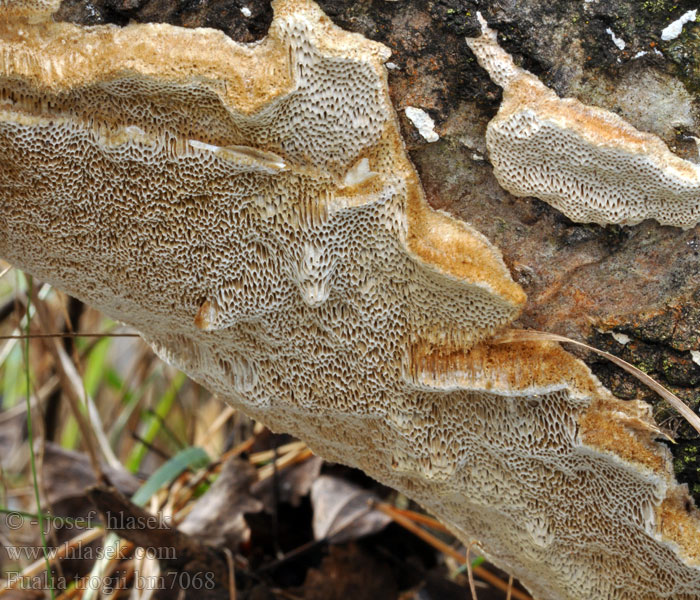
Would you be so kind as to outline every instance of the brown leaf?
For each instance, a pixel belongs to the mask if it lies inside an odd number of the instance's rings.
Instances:
[[[83,506],[91,506],[85,498],[85,489],[98,483],[88,457],[82,453],[65,449],[52,442],[46,442],[43,456],[42,469],[43,479],[48,501],[52,505],[71,499],[81,499]],[[125,470],[117,470],[103,464],[103,471],[113,485],[124,495],[131,496],[140,486],[139,480]]]
[[[244,513],[254,513],[262,510],[263,504],[250,494],[250,488],[257,476],[255,468],[244,460],[235,457],[224,463],[221,473],[218,478],[205,494],[197,500],[195,506],[179,526],[179,530],[194,536],[200,541],[216,547],[224,545],[235,546],[249,539],[250,531],[244,517]]]

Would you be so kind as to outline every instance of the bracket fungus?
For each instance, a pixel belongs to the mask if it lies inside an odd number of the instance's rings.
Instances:
[[[616,114],[600,108],[586,105],[573,98],[561,99],[534,75],[516,65],[510,55],[499,46],[496,34],[478,14],[483,33],[479,38],[466,38],[480,64],[503,90],[503,101],[497,114],[488,124],[486,138],[489,157],[500,185],[516,196],[534,196],[549,203],[575,222],[633,225],[651,217],[663,225],[689,228],[700,222],[700,166],[676,156],[656,135],[639,131]]]
[[[138,329],[159,355],[264,424],[304,439],[320,456],[357,467],[414,499],[443,520],[466,543],[476,538],[489,559],[520,579],[538,599],[700,599],[700,520],[684,489],[675,482],[668,451],[654,440],[656,429],[645,404],[615,400],[582,363],[551,342],[492,343],[488,339],[514,319],[526,300],[495,247],[471,227],[427,206],[416,172],[407,158],[387,89],[387,47],[337,28],[311,0],[274,0],[275,16],[267,37],[257,44],[237,44],[218,31],[151,25],[81,27],[26,14],[47,4],[17,0],[0,6],[0,256]]]

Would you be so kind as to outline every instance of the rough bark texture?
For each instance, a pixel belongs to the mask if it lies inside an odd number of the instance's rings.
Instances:
[[[634,227],[575,224],[540,200],[515,198],[500,188],[491,171],[484,143],[484,130],[500,103],[500,90],[477,64],[464,38],[478,34],[477,9],[498,32],[501,44],[522,65],[563,96],[573,96],[587,103],[617,112],[637,128],[657,134],[681,157],[698,162],[698,148],[693,137],[700,137],[700,23],[688,22],[678,38],[663,42],[660,31],[696,5],[695,0],[603,0],[545,3],[535,0],[444,0],[413,2],[406,0],[319,0],[319,4],[338,25],[384,43],[392,49],[390,76],[392,99],[402,121],[403,134],[432,206],[446,211],[472,224],[501,249],[514,277],[528,293],[529,304],[517,325],[570,336],[622,356],[670,388],[696,410],[700,407],[700,368],[690,351],[700,351],[700,227],[684,231],[648,221]],[[87,24],[161,21],[191,27],[203,26],[219,28],[240,42],[263,38],[272,16],[267,0],[66,0],[55,18]],[[606,386],[622,399],[642,398],[655,405],[656,418],[679,442],[672,446],[679,481],[688,483],[695,500],[700,502],[700,451],[694,431],[636,380],[592,355],[583,357]],[[427,143],[402,112],[407,105],[426,110],[435,121],[440,141]],[[630,340],[623,344],[608,332],[624,333]],[[626,43],[623,50],[616,45],[610,32]]]

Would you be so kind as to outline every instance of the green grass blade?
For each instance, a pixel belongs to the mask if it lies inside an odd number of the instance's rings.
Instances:
[[[156,470],[142,486],[137,491],[132,498],[132,502],[142,507],[154,493],[158,491],[161,487],[171,482],[185,470],[189,468],[200,468],[205,466],[210,463],[210,458],[206,452],[201,448],[196,446],[192,446],[182,450]]]
[[[105,380],[105,372],[107,368],[108,352],[112,342],[110,338],[106,337],[95,344],[91,351],[86,363],[83,379],[88,396],[94,397],[100,384]]]
[[[186,376],[182,373],[178,373],[173,379],[170,385],[159,401],[152,415],[147,416],[145,430],[140,437],[148,444],[153,442],[160,430],[162,421],[170,411],[174,403],[180,389],[186,380]],[[138,443],[131,452],[125,467],[133,473],[138,471],[145,456],[148,451],[148,447],[142,443]]]

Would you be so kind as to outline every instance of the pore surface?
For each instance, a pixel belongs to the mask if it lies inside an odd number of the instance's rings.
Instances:
[[[515,317],[526,299],[489,241],[468,226],[427,208],[416,174],[406,157],[386,88],[385,47],[339,29],[309,0],[278,0],[268,38],[256,45],[238,45],[217,32],[155,25],[85,28],[9,15],[0,25],[0,255],[139,329],[160,355],[269,426],[298,435],[324,457],[351,464],[412,496],[449,524],[466,541],[478,537],[488,555],[543,598],[697,598],[699,586],[696,515],[679,511],[685,498],[674,484],[667,455],[651,441],[653,426],[642,407],[614,401],[581,364],[554,345],[526,344],[492,347],[484,340]]]
[[[504,88],[503,101],[498,113],[488,124],[486,138],[489,156],[499,183],[508,191],[518,196],[535,196],[547,202],[576,222],[633,225],[651,217],[664,225],[689,228],[700,222],[700,167],[673,154],[657,136],[637,130],[613,112],[583,104],[572,98],[561,99],[530,73],[516,66],[510,56],[498,44],[496,34],[481,17],[482,36],[466,40],[495,83]]]

